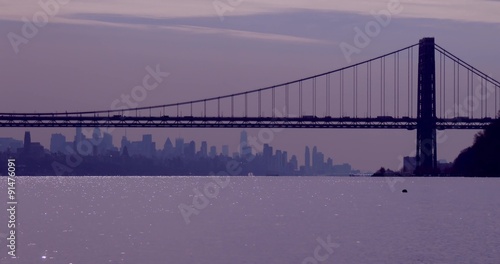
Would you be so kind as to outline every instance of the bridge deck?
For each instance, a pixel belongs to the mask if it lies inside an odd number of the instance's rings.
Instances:
[[[25,115],[14,114],[0,116],[0,127],[145,127],[149,128],[156,127],[199,128],[262,128],[266,127],[285,128],[332,128],[363,129],[399,129],[414,130],[417,126],[417,119],[406,117],[397,118],[387,117],[358,118],[344,117],[339,118],[329,117],[209,117],[197,117],[191,116],[175,117],[161,116],[163,117],[101,116],[72,116],[56,115],[52,116],[38,115]],[[491,118],[452,118],[448,119],[436,119],[437,129],[441,130],[448,129],[483,129],[494,120]]]

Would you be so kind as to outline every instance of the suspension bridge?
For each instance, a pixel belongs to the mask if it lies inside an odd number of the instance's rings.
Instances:
[[[417,43],[372,59],[324,73],[267,87],[221,96],[190,101],[138,108],[77,112],[51,113],[0,113],[0,127],[165,127],[198,128],[254,128],[277,127],[281,128],[382,129],[394,129],[417,130],[417,174],[432,174],[437,167],[436,130],[455,129],[483,129],[496,118],[498,112],[500,82],[462,60],[437,44],[433,38],[424,38]]]

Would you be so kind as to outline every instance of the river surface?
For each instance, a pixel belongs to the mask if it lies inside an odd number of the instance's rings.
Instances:
[[[500,179],[460,178],[397,178],[325,177],[234,177],[230,178],[182,177],[23,177],[17,179],[17,260],[7,256],[7,210],[0,210],[1,264],[21,263],[94,264],[126,264],[205,263],[209,264],[266,263],[365,263],[369,264],[424,263],[500,263]],[[2,176],[0,194],[7,205],[6,178]]]

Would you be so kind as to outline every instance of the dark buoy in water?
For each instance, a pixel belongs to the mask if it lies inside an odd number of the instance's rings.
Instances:
[[[408,192],[405,188],[404,190],[403,188],[402,193],[407,193]]]

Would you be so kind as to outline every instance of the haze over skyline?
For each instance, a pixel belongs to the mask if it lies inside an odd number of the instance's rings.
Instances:
[[[113,101],[125,94],[130,94],[133,87],[140,84],[147,73],[146,67],[159,67],[170,75],[138,105],[143,106],[157,105],[216,96],[249,90],[284,82],[350,65],[415,43],[422,37],[435,37],[438,44],[446,48],[467,62],[499,80],[500,58],[497,48],[500,41],[500,1],[401,1],[402,11],[393,15],[389,24],[358,54],[352,54],[352,62],[347,61],[340,47],[341,43],[353,43],[357,27],[361,28],[374,19],[371,13],[386,10],[389,1],[259,1],[241,1],[220,19],[212,1],[121,1],[119,6],[113,1],[69,1],[25,44],[20,44],[17,55],[8,37],[9,32],[22,35],[23,17],[31,18],[42,9],[36,1],[23,0],[14,2],[0,1],[0,45],[1,51],[0,82],[2,89],[0,112],[26,112],[77,111],[109,109]],[[398,157],[410,155],[415,148],[415,131],[359,130],[299,130],[285,129],[275,135],[271,145],[301,154],[306,145],[323,145],[325,154],[336,158],[339,163],[348,162],[358,169],[374,170],[381,166],[397,168],[400,163]],[[221,145],[225,142],[238,142],[240,129],[127,129],[128,138],[136,140],[147,131],[160,144],[168,137],[182,136],[198,141],[206,140],[215,145]],[[446,131],[447,140],[438,146],[438,158],[452,161],[460,151],[471,144],[476,131]],[[74,129],[29,129],[2,129],[1,137],[18,137],[26,130],[31,130],[35,140],[47,145],[51,133],[59,132],[71,137]],[[115,145],[125,133],[125,129],[115,129],[113,135]],[[259,129],[248,129],[249,135],[257,136]]]

